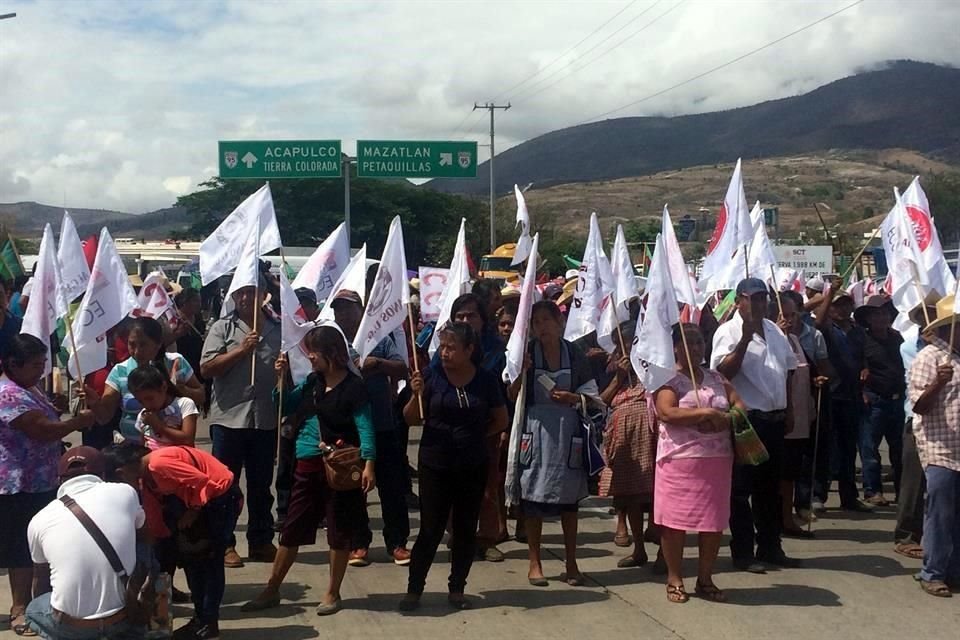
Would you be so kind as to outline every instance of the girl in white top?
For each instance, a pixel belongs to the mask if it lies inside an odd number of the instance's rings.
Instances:
[[[136,430],[143,434],[145,444],[149,449],[154,450],[167,446],[183,445],[194,446],[199,410],[192,399],[178,395],[176,388],[157,367],[149,365],[140,367],[130,373],[128,380],[128,389],[143,407],[136,420]]]

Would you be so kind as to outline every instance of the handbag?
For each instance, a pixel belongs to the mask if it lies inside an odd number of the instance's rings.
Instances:
[[[734,443],[736,464],[757,466],[769,460],[769,453],[750,422],[745,412],[735,407],[728,412],[731,418],[732,432]]]
[[[360,489],[362,485],[362,476],[365,464],[361,457],[359,447],[345,446],[338,448],[334,448],[323,457],[327,484],[333,491],[349,491]]]
[[[593,476],[601,472],[606,466],[602,451],[602,436],[606,421],[605,411],[595,409],[591,410],[585,395],[580,394],[580,404],[578,412],[582,426],[585,431],[584,437],[585,445],[583,449],[583,465],[589,476]]]
[[[153,610],[153,603],[154,599],[152,585],[146,584],[147,568],[139,562],[135,565],[132,575],[128,575],[115,549],[102,531],[97,525],[75,500],[67,495],[58,498],[77,519],[93,539],[102,552],[117,575],[125,591],[125,606],[126,620],[135,625],[145,625],[150,621]]]

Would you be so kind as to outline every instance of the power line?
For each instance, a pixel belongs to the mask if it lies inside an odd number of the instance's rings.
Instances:
[[[715,72],[730,66],[751,56],[828,20],[862,3],[865,0],[857,0],[817,20],[795,30],[785,35],[710,69],[671,86],[616,108],[588,118],[571,126],[577,126],[591,122],[644,102],[700,79]]]
[[[585,68],[593,64],[622,45],[629,40],[635,37],[686,2],[688,0],[680,0],[678,2],[633,33],[623,39],[613,46],[603,51],[594,58],[586,62],[582,65],[574,69],[568,74],[547,85],[542,87],[534,92],[523,97],[523,100],[527,101],[569,78]]]
[[[639,0],[631,0],[631,1],[583,38],[554,59],[549,63],[532,74],[503,91],[493,98],[494,102],[504,95],[516,89],[542,73],[569,54],[600,31],[635,4]],[[467,113],[454,130],[450,137],[455,136],[469,119],[477,115],[477,111],[474,109]],[[482,123],[482,117],[478,120]],[[639,15],[642,16],[646,10]],[[610,35],[615,35],[618,31]]]

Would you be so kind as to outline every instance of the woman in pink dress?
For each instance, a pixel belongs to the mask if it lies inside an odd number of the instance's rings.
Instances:
[[[654,522],[661,527],[661,547],[668,568],[667,599],[675,603],[685,603],[690,599],[684,588],[681,567],[686,530],[699,532],[699,565],[695,593],[706,600],[725,603],[726,595],[713,584],[713,567],[719,551],[722,532],[729,522],[732,470],[734,455],[731,433],[730,407],[745,408],[732,385],[720,374],[702,367],[705,343],[699,327],[693,324],[681,324],[673,329],[673,342],[678,374],[653,394],[659,423],[654,508]],[[685,335],[689,353],[689,361],[684,348],[681,332]],[[688,362],[695,362],[692,372]]]

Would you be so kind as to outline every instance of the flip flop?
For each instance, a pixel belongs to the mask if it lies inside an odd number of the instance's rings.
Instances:
[[[713,584],[701,584],[698,579],[695,588],[695,594],[700,597],[709,601],[719,603],[723,603],[727,602],[727,598],[723,591],[721,590]]]
[[[667,584],[666,588],[667,598],[669,602],[680,604],[688,602],[690,598],[685,590],[683,585],[677,585]]]
[[[899,554],[912,559],[923,560],[923,549],[921,545],[910,543],[899,543],[895,545],[894,551]]]
[[[10,626],[16,635],[22,637],[37,637],[38,633],[30,627],[26,619],[25,613],[22,613],[16,616],[11,615],[10,620]],[[19,624],[15,621],[22,620]]]
[[[586,577],[581,573],[573,575],[568,575],[564,574],[561,578],[567,585],[577,587],[584,586],[586,582]]]
[[[922,590],[932,596],[944,598],[949,598],[953,595],[947,585],[941,581],[926,581],[921,579],[919,582]]]
[[[633,544],[633,540],[631,534],[624,534],[622,535],[615,535],[614,540],[614,544],[619,547],[627,547]]]

